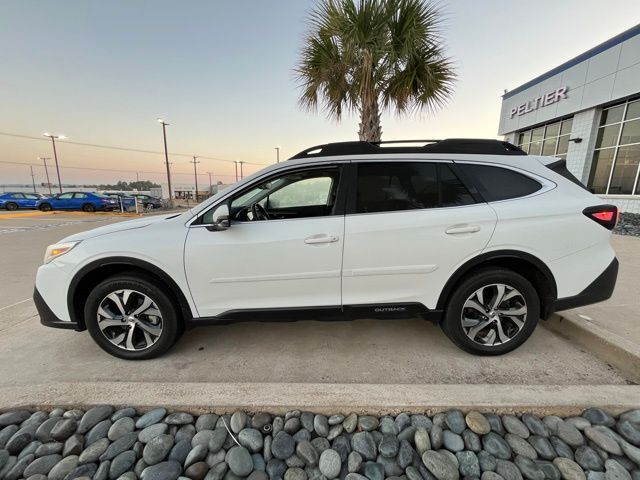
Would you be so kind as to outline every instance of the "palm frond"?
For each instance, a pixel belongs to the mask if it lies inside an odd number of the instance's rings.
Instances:
[[[446,57],[442,43],[442,18],[439,9],[429,0],[320,0],[309,16],[309,33],[305,40],[295,72],[301,89],[299,103],[304,109],[316,110],[320,104],[329,117],[339,120],[345,110],[356,110],[377,111],[379,103],[384,109],[394,109],[400,114],[423,110],[433,111],[443,106],[451,97],[456,76],[452,61]]]

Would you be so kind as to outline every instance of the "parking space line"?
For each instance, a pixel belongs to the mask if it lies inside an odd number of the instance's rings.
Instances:
[[[32,301],[32,298],[29,298],[22,300],[13,304],[2,307],[0,307],[0,311],[2,311],[13,307],[26,302],[31,301]]]

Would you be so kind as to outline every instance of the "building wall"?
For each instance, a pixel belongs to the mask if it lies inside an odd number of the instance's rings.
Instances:
[[[503,135],[554,119],[633,95],[640,92],[640,26],[639,25],[601,45],[514,90],[504,94],[500,117],[499,134]],[[567,88],[566,97],[547,105],[521,115],[512,115],[512,109],[524,104],[530,103],[541,96],[561,88]]]
[[[566,159],[568,169],[586,185],[590,175],[602,109],[603,106],[640,94],[640,24],[615,37],[504,95],[501,110],[499,132],[509,142],[518,144],[519,131],[571,117],[573,121],[570,138],[582,140],[578,143],[569,141]],[[617,205],[624,212],[640,213],[640,195],[600,195],[603,201]],[[551,103],[544,105],[538,99],[551,92],[560,92]]]
[[[580,143],[570,142],[567,154],[567,169],[572,173],[586,185],[590,171],[591,160],[596,140],[597,132],[597,125],[600,117],[598,109],[593,108],[575,114],[573,118],[573,124],[570,138],[574,139],[579,138],[583,140]]]

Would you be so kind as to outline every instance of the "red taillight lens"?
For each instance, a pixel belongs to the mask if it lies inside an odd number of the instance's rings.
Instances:
[[[583,214],[611,231],[615,226],[619,218],[619,211],[617,207],[613,205],[600,205],[598,206],[589,207],[583,210]]]
[[[607,212],[598,212],[592,213],[592,217],[602,221],[610,222],[612,220],[614,216],[614,212],[610,211],[605,211]]]

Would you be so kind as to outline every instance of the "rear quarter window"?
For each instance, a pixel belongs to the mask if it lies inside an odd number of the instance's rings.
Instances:
[[[525,175],[506,168],[483,165],[458,164],[469,179],[473,182],[480,193],[487,202],[499,201],[524,197],[532,194],[540,190],[542,186],[539,182]]]

